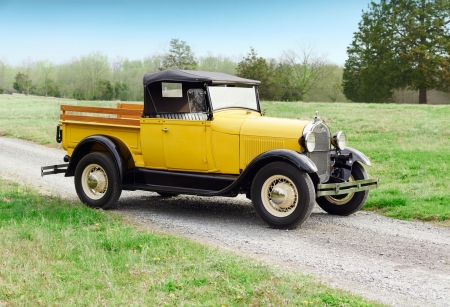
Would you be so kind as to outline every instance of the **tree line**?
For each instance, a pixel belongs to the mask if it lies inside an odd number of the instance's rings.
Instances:
[[[434,90],[450,92],[450,0],[381,0],[369,4],[368,9],[362,12],[362,18],[347,50],[348,57],[343,68],[328,62],[325,56],[320,55],[309,46],[300,46],[293,50],[284,51],[278,59],[261,58],[252,47],[248,54],[238,61],[225,56],[206,55],[197,58],[186,41],[175,39],[170,40],[170,50],[164,54],[154,55],[142,60],[131,60],[120,58],[111,61],[104,55],[96,53],[81,57],[64,64],[56,65],[49,61],[34,62],[29,59],[24,61],[20,67],[12,67],[0,59],[0,92],[22,92],[32,94],[88,100],[143,100],[142,78],[145,73],[171,68],[201,70],[222,72],[261,81],[259,91],[261,99],[283,101],[326,101],[391,102],[399,91],[411,90],[419,93],[418,98],[419,103],[427,103],[427,91]]]
[[[108,100],[139,101],[143,99],[142,77],[145,73],[158,71],[170,68],[198,70],[221,72],[262,81],[260,92],[261,99],[268,100],[287,100],[285,101],[316,99],[323,101],[332,101],[343,100],[341,84],[342,68],[328,62],[323,56],[319,56],[309,47],[284,52],[279,59],[266,59],[257,55],[256,51],[252,47],[248,54],[239,61],[225,56],[209,54],[205,56],[196,57],[188,44],[184,41],[177,39],[171,39],[169,51],[163,54],[152,55],[142,60],[131,60],[124,58],[118,58],[111,60],[105,55],[98,53],[94,53],[74,59],[64,64],[55,64],[50,61],[40,61],[34,62],[30,59],[24,60],[18,68],[7,64],[7,60],[0,60],[0,93],[11,93],[15,92],[36,95],[71,98],[81,100]]]

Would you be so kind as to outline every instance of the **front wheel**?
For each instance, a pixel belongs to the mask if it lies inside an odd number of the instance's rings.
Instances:
[[[75,188],[81,202],[91,207],[104,209],[113,205],[116,203],[120,196],[122,191],[120,184],[118,171],[114,162],[110,156],[106,154],[98,152],[94,152],[83,157],[78,164],[75,171]]]
[[[308,175],[290,164],[283,162],[273,162],[262,168],[256,175],[253,181],[251,191],[251,198],[255,209],[260,217],[272,228],[285,229],[294,228],[303,223],[310,215],[314,205],[315,193],[312,181]]]
[[[346,216],[351,214],[361,209],[365,203],[367,199],[369,194],[369,189],[364,191],[339,195],[329,195],[318,197],[316,201],[319,206],[325,211],[330,214]],[[368,174],[360,163],[355,162],[352,166],[350,181],[359,180],[363,180],[368,179]]]

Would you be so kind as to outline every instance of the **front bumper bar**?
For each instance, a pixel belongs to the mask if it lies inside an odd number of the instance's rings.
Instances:
[[[336,195],[347,194],[357,192],[374,189],[378,187],[379,179],[377,176],[375,179],[371,179],[354,181],[337,183],[318,184],[316,194],[317,197],[321,196],[330,195]]]
[[[59,164],[61,165],[57,165],[45,166],[41,167],[41,176],[55,174],[61,173],[65,173],[69,164]],[[49,170],[51,171],[48,171]]]

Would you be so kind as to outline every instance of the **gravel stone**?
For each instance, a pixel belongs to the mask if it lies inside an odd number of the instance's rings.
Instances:
[[[341,288],[388,305],[397,306],[450,306],[450,229],[434,226],[420,222],[401,221],[362,211],[346,217],[328,215],[317,206],[307,221],[299,228],[287,231],[270,229],[259,219],[249,200],[242,195],[235,198],[183,196],[163,198],[154,193],[124,191],[114,211],[148,228],[186,237],[210,246],[217,247],[291,271],[311,274],[330,286]],[[61,164],[66,151],[39,145],[26,141],[0,137],[0,177],[19,182],[47,194],[70,198],[77,198],[72,178],[65,178],[63,174],[40,177],[40,166]]]

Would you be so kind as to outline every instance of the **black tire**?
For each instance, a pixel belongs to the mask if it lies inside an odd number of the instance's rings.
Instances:
[[[95,208],[100,208],[105,209],[115,204],[121,195],[122,189],[120,183],[118,170],[112,158],[107,154],[98,152],[94,152],[83,157],[78,164],[75,171],[75,189],[81,201],[88,206]]]
[[[302,224],[310,215],[314,204],[315,196],[315,192],[313,184],[309,176],[292,165],[284,162],[273,162],[262,168],[256,175],[253,181],[251,189],[251,198],[255,209],[258,214],[271,228],[284,229],[290,229]]]
[[[164,198],[166,198],[175,197],[179,195],[180,194],[165,192],[157,192],[158,195]]]
[[[347,216],[360,210],[365,204],[369,194],[369,190],[353,193],[338,195],[331,195],[318,197],[316,201],[319,206],[325,211],[330,214],[336,215]],[[363,180],[368,179],[368,174],[360,163],[356,162],[352,165],[351,175],[350,180]]]

